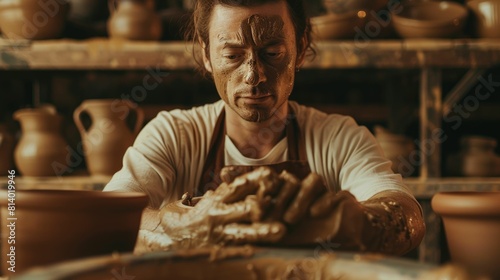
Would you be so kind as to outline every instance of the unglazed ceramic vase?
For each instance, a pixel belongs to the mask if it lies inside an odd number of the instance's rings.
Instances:
[[[123,157],[127,148],[131,146],[137,134],[142,127],[144,116],[143,110],[130,101],[117,99],[93,99],[85,100],[74,112],[74,121],[81,135],[84,153],[88,170],[91,175],[102,175],[109,176],[121,169]],[[82,121],[82,114],[88,114],[91,122],[90,126],[86,127]],[[127,125],[132,116],[131,112],[135,112],[135,122],[132,128]]]
[[[412,139],[404,135],[392,133],[386,129],[377,125],[374,129],[376,138],[385,155],[392,163],[392,170],[397,173],[399,173],[406,177],[407,176],[412,175],[415,169],[412,163],[411,154],[415,152],[415,145],[412,140]]]
[[[0,191],[0,201],[2,221],[1,234],[1,252],[2,272],[7,275],[16,276],[26,270],[35,266],[42,266],[86,257],[109,254],[116,252],[132,252],[137,238],[142,212],[147,204],[147,196],[142,193],[120,192],[110,192],[74,190],[17,190],[15,192],[15,211],[13,216],[8,211],[8,198],[12,196],[7,190]],[[11,254],[15,253],[15,273],[9,272]],[[12,235],[15,240],[15,245],[7,242]],[[11,250],[11,246],[15,246],[15,250]],[[6,218],[17,218],[11,220]]]
[[[162,23],[160,18],[153,8],[154,6],[153,1],[141,0],[109,0],[110,6],[110,11],[111,15],[107,23],[108,34],[111,38],[115,38],[133,40],[159,40],[162,35]]]
[[[475,274],[489,277],[492,279],[500,279],[500,267],[499,263],[500,257],[500,192],[444,192],[435,194],[431,201],[432,208],[436,213],[442,217],[447,241],[452,261],[457,264],[462,265]]]
[[[14,156],[15,163],[20,173],[25,176],[60,176],[65,168],[68,157],[69,151],[68,145],[61,132],[62,118],[56,111],[53,106],[48,105],[37,108],[33,108],[21,109],[14,112],[13,118],[20,122],[22,133],[21,137],[15,149]]]
[[[65,0],[41,1],[37,0],[10,0],[6,1],[0,1],[0,26],[5,36],[11,39],[28,39],[35,40],[59,38],[63,31],[65,26],[65,22],[69,9],[69,3]]]
[[[494,153],[498,142],[493,138],[480,136],[467,136],[462,138],[460,142],[461,146],[461,149],[459,153],[450,155],[447,160],[447,170],[452,175],[474,177],[483,177],[500,176],[500,157]]]
[[[13,152],[15,145],[15,140],[13,134],[9,130],[7,126],[3,124],[0,124],[0,175],[9,175],[8,171],[14,168]]]

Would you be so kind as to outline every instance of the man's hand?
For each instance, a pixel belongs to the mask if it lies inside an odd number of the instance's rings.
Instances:
[[[269,169],[258,169],[244,177],[240,177],[228,184],[223,182],[215,191],[209,191],[193,206],[185,206],[179,201],[167,205],[161,209],[160,213],[162,230],[172,241],[172,248],[188,248],[199,247],[211,244],[231,244],[275,242],[282,238],[286,230],[282,223],[274,221],[263,222],[262,217],[268,203],[268,196],[275,192],[274,188],[278,185],[277,178]]]

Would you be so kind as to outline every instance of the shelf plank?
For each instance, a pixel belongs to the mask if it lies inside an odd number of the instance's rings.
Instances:
[[[67,39],[35,41],[0,39],[0,70],[143,70],[149,67],[173,70],[193,70],[197,65],[193,58],[193,44],[183,41],[153,42],[129,41],[104,38],[95,38],[86,40],[71,40]],[[317,54],[314,60],[306,60],[304,67],[314,69],[353,68],[421,68],[425,67],[456,68],[490,67],[500,64],[500,40],[490,39],[459,39],[451,40],[445,39],[439,40],[416,39],[412,40],[377,40],[361,41],[357,40],[341,41],[317,41],[315,47]]]

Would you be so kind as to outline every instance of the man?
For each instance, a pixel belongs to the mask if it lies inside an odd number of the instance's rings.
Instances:
[[[206,0],[197,2],[194,14],[194,40],[201,45],[202,65],[213,79],[222,101],[191,109],[162,112],[143,129],[125,155],[122,169],[114,175],[105,191],[143,191],[150,197],[150,208],[144,216],[140,240],[152,249],[206,246],[215,243],[278,243],[289,245],[303,245],[332,241],[342,249],[380,252],[401,255],[416,247],[420,242],[425,231],[420,206],[402,182],[401,176],[392,173],[390,161],[384,157],[375,139],[365,127],[358,126],[351,117],[327,114],[289,101],[296,73],[303,63],[306,52],[310,47],[310,30],[302,2],[298,0]],[[186,193],[204,196],[192,207],[173,203]],[[184,204],[192,205],[191,198],[184,196]],[[237,176],[244,173],[248,176],[241,178]]]

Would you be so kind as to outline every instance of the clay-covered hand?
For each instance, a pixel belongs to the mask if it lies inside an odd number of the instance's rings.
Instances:
[[[417,246],[422,240],[425,230],[420,209],[417,202],[407,194],[397,191],[383,191],[365,202],[358,202],[354,196],[347,191],[341,191],[336,194],[332,193],[326,193],[311,206],[308,213],[310,217],[289,228],[289,231],[282,241],[286,244],[299,244],[328,243],[328,247],[351,250],[367,251],[398,255],[404,254]]]
[[[209,191],[195,203],[189,207],[189,199],[184,198],[184,204],[179,201],[164,206],[160,212],[161,224],[163,231],[172,241],[172,248],[191,248],[214,244],[230,244],[275,242],[282,238],[286,229],[281,222],[261,222],[266,206],[269,202],[268,193],[272,193],[277,179],[269,170],[260,169],[238,178],[229,184],[223,183],[214,191]]]

